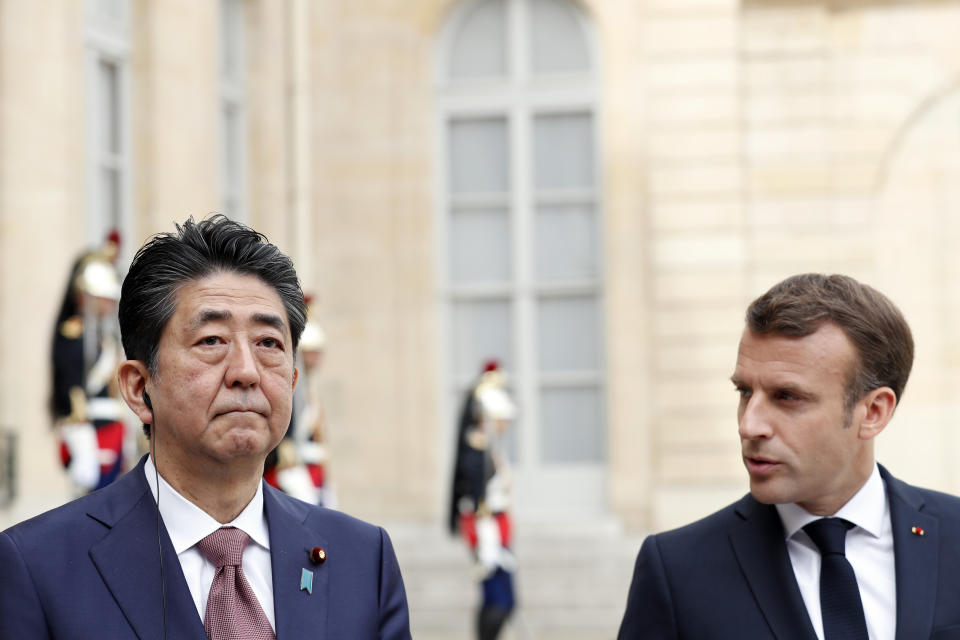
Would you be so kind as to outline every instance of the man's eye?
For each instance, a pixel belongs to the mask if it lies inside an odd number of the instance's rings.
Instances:
[[[210,336],[203,338],[200,342],[205,345],[212,346],[216,345],[220,343],[220,338],[216,336]]]
[[[782,392],[777,392],[775,397],[779,400],[789,401],[798,399],[797,396],[789,392],[781,391]]]
[[[266,338],[261,341],[261,345],[270,349],[277,348],[282,348],[282,344],[279,340],[272,338]]]
[[[751,397],[752,391],[749,389],[741,387],[737,387],[736,390],[741,397],[745,399]]]

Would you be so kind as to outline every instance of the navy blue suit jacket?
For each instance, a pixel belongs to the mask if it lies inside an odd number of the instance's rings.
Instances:
[[[145,479],[142,460],[138,467],[107,487],[0,533],[0,638],[119,639],[162,640],[163,616],[156,505]],[[299,502],[265,484],[264,503],[270,538],[277,640],[321,639],[410,639],[406,597],[397,561],[386,531],[340,513]],[[207,640],[206,635],[167,532],[162,526],[160,532],[166,593],[166,637],[172,640]],[[327,551],[326,563],[313,565],[307,553],[318,545]],[[313,572],[312,594],[300,589],[302,568]]]
[[[654,640],[813,640],[817,639],[800,593],[786,547],[783,528],[775,506],[760,504],[750,495],[704,519],[684,527],[647,538],[638,555],[619,636],[621,640],[647,639]],[[881,466],[890,504],[895,556],[897,640],[960,640],[960,498],[913,487],[894,478]],[[924,536],[912,533],[913,526],[923,528]]]

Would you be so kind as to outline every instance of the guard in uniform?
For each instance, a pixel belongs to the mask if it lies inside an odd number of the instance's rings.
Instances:
[[[311,296],[305,296],[308,311],[307,322],[301,337],[298,356],[299,380],[294,396],[294,409],[286,435],[274,451],[266,458],[264,478],[268,483],[290,495],[310,503],[333,508],[336,504],[335,494],[327,478],[327,457],[325,417],[317,386],[326,340],[325,333],[317,322]]]
[[[476,575],[481,584],[482,598],[477,617],[477,632],[479,640],[495,640],[515,606],[515,599],[512,575],[516,567],[516,560],[511,550],[511,520],[508,512],[511,499],[511,473],[501,445],[509,423],[516,417],[516,407],[506,391],[504,374],[495,360],[486,364],[475,386],[468,392],[459,421],[449,526],[452,533],[460,532],[473,553]]]
[[[51,409],[60,441],[61,459],[78,492],[86,492],[102,488],[116,479],[123,470],[123,449],[125,436],[124,413],[116,385],[116,368],[122,354],[119,343],[116,305],[120,295],[120,279],[114,263],[120,238],[113,232],[102,249],[83,253],[73,265],[56,323],[52,347],[52,388]]]

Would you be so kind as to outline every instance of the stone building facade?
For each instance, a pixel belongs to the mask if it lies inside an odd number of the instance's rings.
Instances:
[[[446,505],[458,397],[482,356],[504,360],[522,411],[512,442],[521,514],[548,520],[601,517],[635,530],[658,530],[701,516],[746,490],[736,434],[734,393],[729,382],[745,305],[778,279],[799,271],[845,272],[876,286],[898,302],[915,330],[918,360],[902,406],[878,447],[890,470],[937,489],[960,491],[956,464],[960,344],[954,324],[960,314],[960,261],[954,252],[960,221],[960,2],[944,0],[389,0],[374,3],[345,0],[67,0],[55,3],[0,0],[0,423],[18,434],[19,497],[5,517],[11,521],[57,503],[67,494],[46,412],[49,337],[64,275],[76,253],[119,226],[125,261],[147,236],[185,218],[224,210],[262,231],[294,258],[306,289],[315,293],[329,344],[322,384],[330,427],[333,477],[344,509],[375,520],[440,521]]]

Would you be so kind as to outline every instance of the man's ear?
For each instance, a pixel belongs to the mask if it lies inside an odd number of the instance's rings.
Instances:
[[[298,368],[295,367],[293,372],[292,385],[292,390],[296,390],[297,381],[298,383],[299,372]]]
[[[892,418],[897,402],[896,394],[891,388],[886,386],[874,389],[867,393],[858,403],[860,410],[865,411],[859,426],[859,437],[864,440],[870,440],[877,436],[886,426]]]
[[[146,385],[150,377],[149,373],[144,363],[138,360],[125,360],[118,368],[118,376],[119,390],[125,401],[130,408],[144,424],[153,424],[153,412],[144,399],[144,394],[146,390]]]

